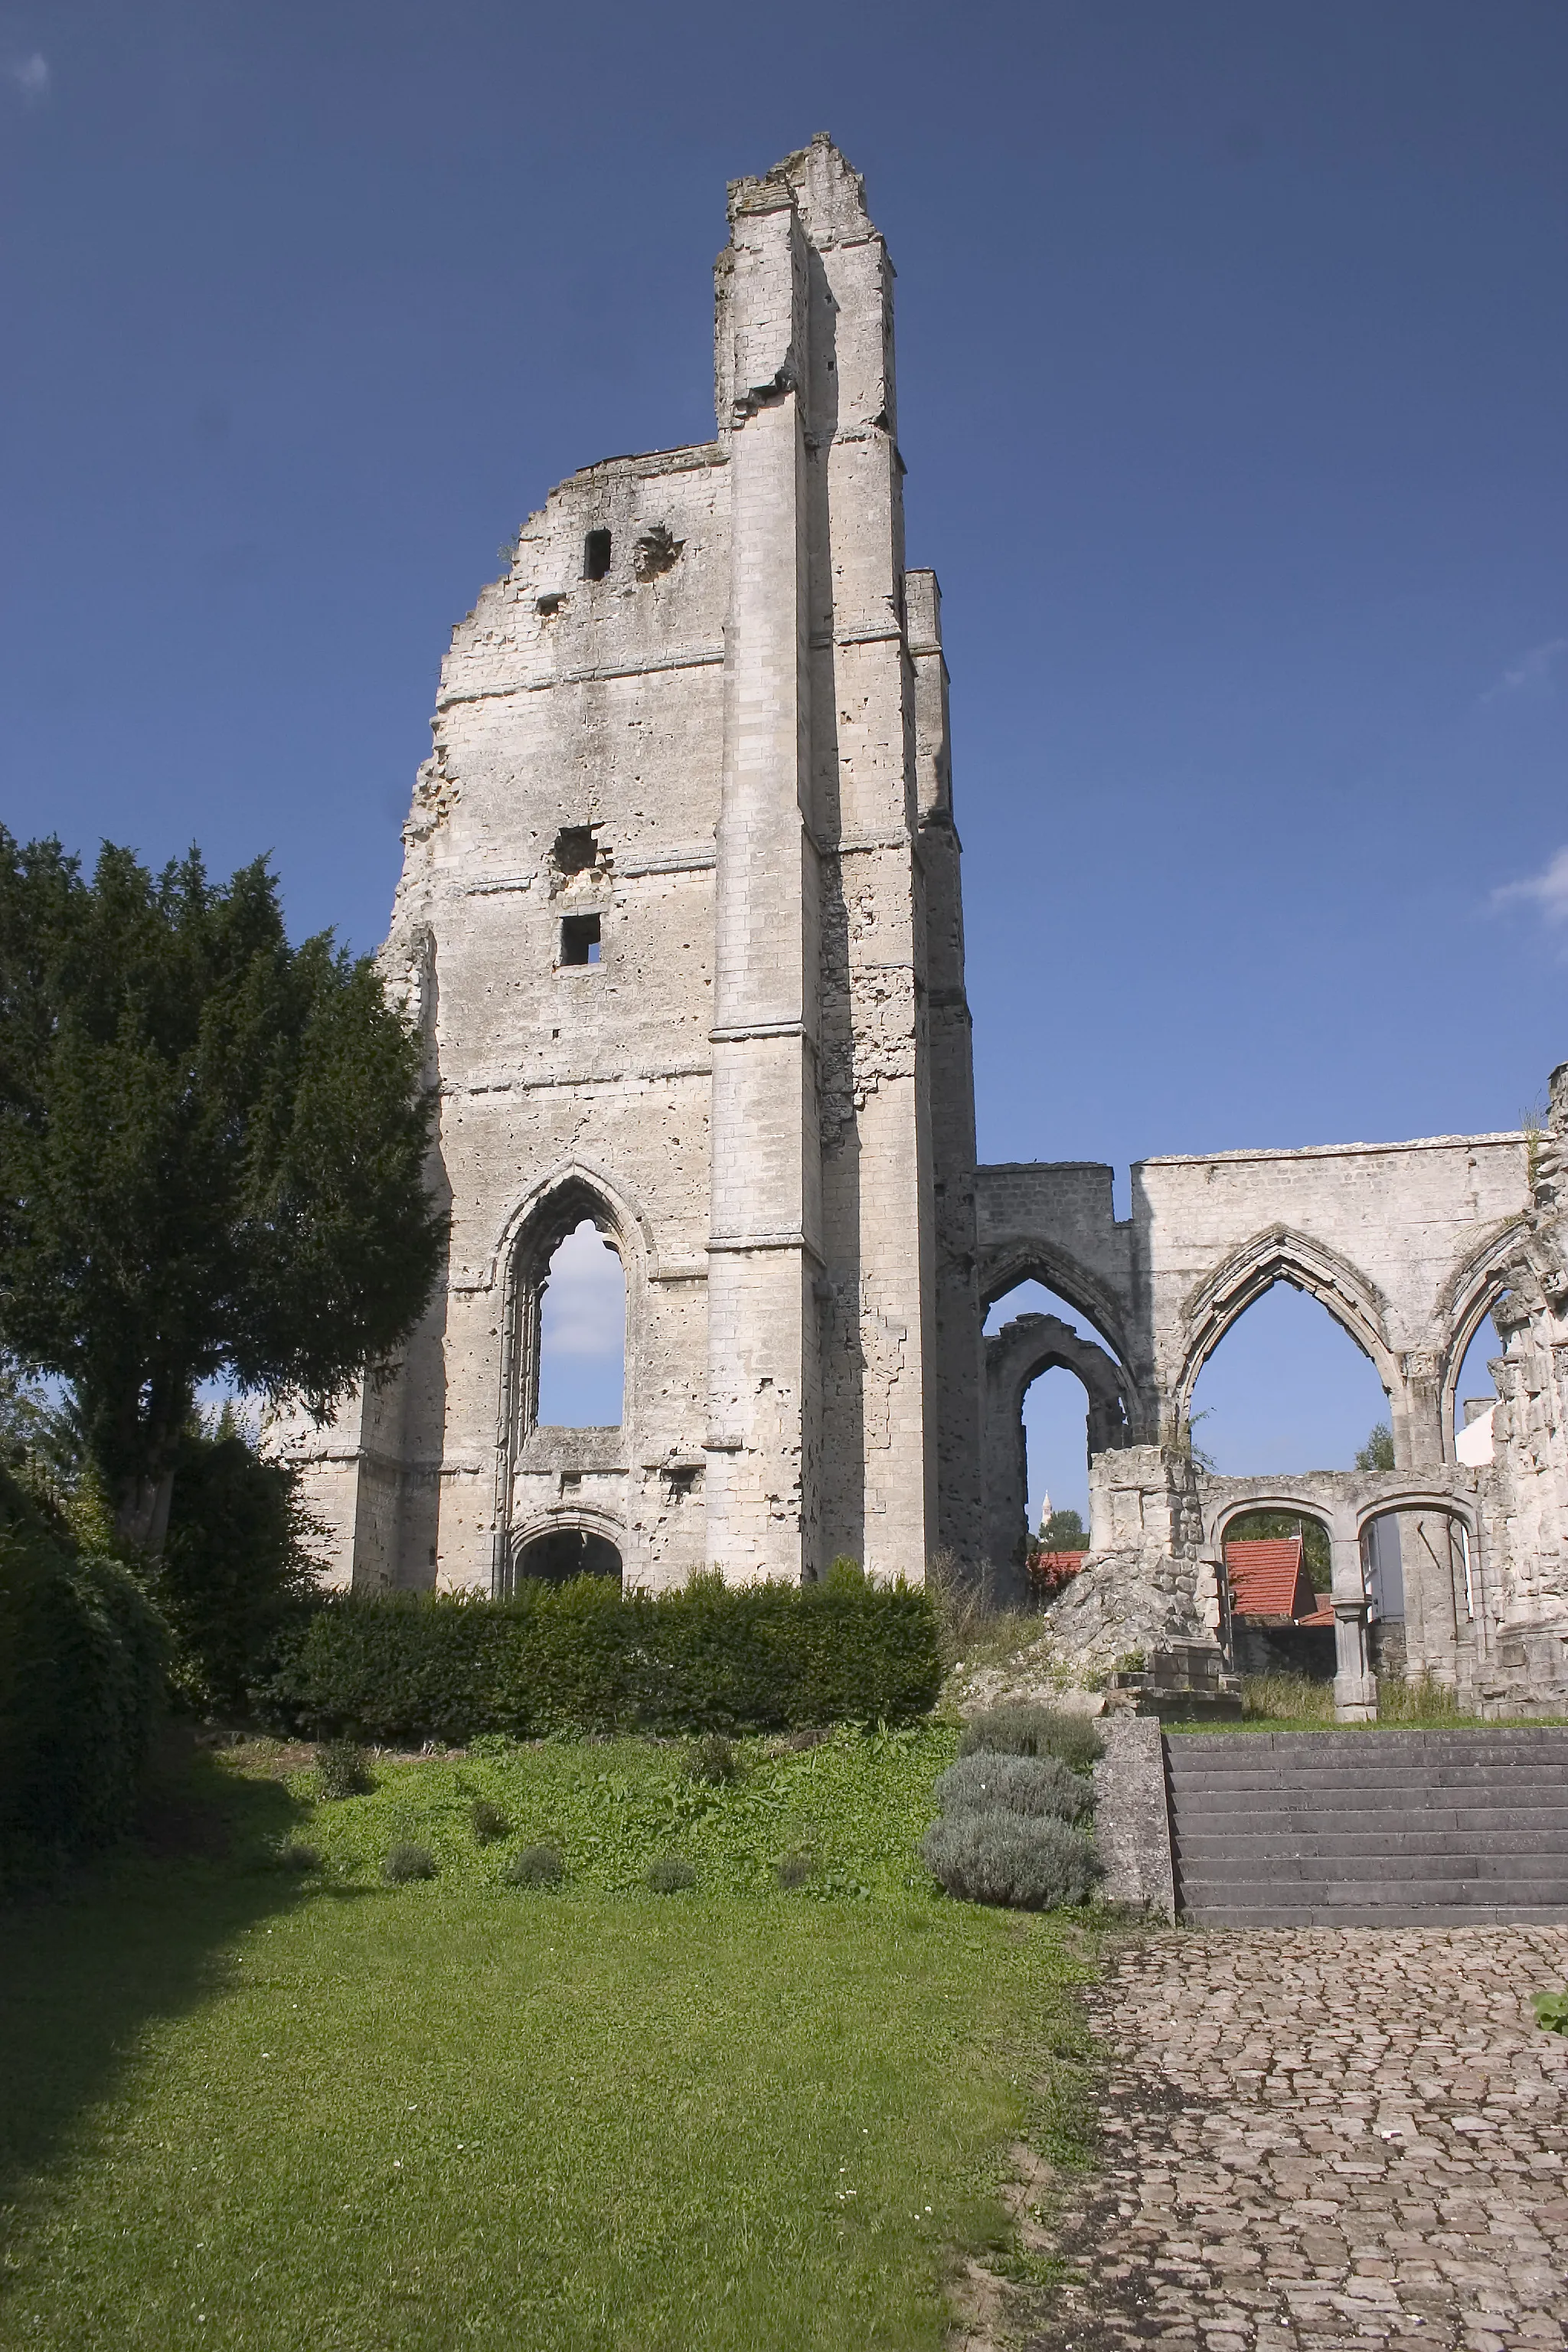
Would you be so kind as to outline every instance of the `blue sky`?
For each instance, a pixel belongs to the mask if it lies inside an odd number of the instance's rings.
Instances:
[[[89,851],[105,833],[159,860],[198,840],[217,869],[271,850],[294,927],[378,940],[447,633],[550,484],[598,456],[704,437],[710,429],[710,263],[723,237],[723,184],[827,128],[860,168],[899,268],[900,409],[912,561],[935,564],[943,584],[984,1157],[1104,1157],[1511,1127],[1568,1047],[1565,489],[1568,14],[1557,0],[1036,0],[1028,5],[845,5],[816,20],[711,6],[384,0],[53,0],[0,14],[0,365],[5,819]],[[1333,1380],[1325,1356],[1291,1409],[1307,1443]],[[1247,1381],[1210,1450],[1246,1449]]]

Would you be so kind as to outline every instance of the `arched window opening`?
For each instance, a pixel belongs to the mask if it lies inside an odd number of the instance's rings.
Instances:
[[[1195,1453],[1221,1475],[1244,1475],[1352,1468],[1372,1429],[1389,1418],[1389,1403],[1373,1364],[1317,1299],[1280,1280],[1256,1300],[1226,1332],[1202,1367],[1193,1391],[1191,1418]]]
[[[1475,1648],[1475,1622],[1479,1612],[1478,1562],[1468,1528],[1461,1517],[1435,1507],[1382,1514],[1363,1526],[1362,1536],[1363,1566],[1369,1604],[1369,1640],[1373,1667],[1380,1675],[1434,1681],[1452,1687]]]
[[[590,1219],[584,1218],[556,1246],[541,1286],[537,1422],[541,1427],[608,1428],[619,1425],[623,1418],[626,1328],[626,1277],[620,1257]]]
[[[622,1559],[615,1545],[607,1538],[586,1528],[569,1527],[553,1529],[532,1539],[518,1551],[514,1570],[514,1584],[528,1580],[561,1585],[584,1575],[621,1580]]]
[[[1041,1314],[1059,1318],[1086,1340],[1115,1353],[1113,1343],[1086,1315],[1034,1278],[1022,1282],[995,1300],[987,1311],[983,1329],[988,1338],[1000,1330],[1007,1323],[1026,1314]]]
[[[1064,1366],[1053,1366],[1038,1374],[1025,1391],[1023,1416],[1029,1525],[1043,1550],[1065,1553],[1087,1550],[1089,1524],[1089,1396],[1081,1381]]]
[[[1503,1351],[1489,1313],[1480,1323],[1467,1349],[1455,1386],[1452,1432],[1458,1459],[1478,1467],[1492,1459],[1490,1415],[1498,1401],[1489,1362]]]
[[[1245,1675],[1290,1674],[1321,1683],[1331,1680],[1335,1671],[1335,1640],[1330,1594],[1332,1563],[1329,1528],[1313,1515],[1287,1510],[1247,1510],[1226,1524],[1222,1543],[1232,1644],[1238,1671]]]

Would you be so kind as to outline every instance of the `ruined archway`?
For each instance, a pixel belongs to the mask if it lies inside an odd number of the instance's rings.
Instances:
[[[1026,1312],[985,1339],[985,1537],[987,1559],[999,1569],[1018,1566],[1028,1532],[1027,1460],[1023,1415],[1025,1394],[1033,1381],[1048,1370],[1062,1368],[1080,1381],[1088,1401],[1088,1444],[1089,1455],[1129,1443],[1126,1377],[1109,1351],[1085,1338],[1059,1317]]]
[[[621,1549],[606,1522],[590,1522],[574,1514],[562,1514],[519,1536],[511,1547],[509,1588],[513,1591],[531,1582],[556,1586],[587,1576],[620,1584],[623,1571]]]
[[[1458,1392],[1467,1357],[1475,1339],[1508,1291],[1507,1265],[1517,1253],[1522,1225],[1515,1219],[1471,1254],[1449,1282],[1438,1304],[1447,1325],[1447,1337],[1442,1355],[1439,1399],[1444,1459],[1456,1461]]]
[[[1249,1238],[1193,1291],[1184,1307],[1184,1351],[1172,1402],[1178,1427],[1187,1424],[1197,1377],[1222,1340],[1247,1311],[1280,1282],[1316,1299],[1373,1363],[1391,1405],[1397,1445],[1405,1423],[1405,1388],[1400,1364],[1387,1335],[1384,1301],[1375,1286],[1345,1258],[1324,1244],[1279,1225]]]
[[[1037,1236],[1008,1238],[980,1252],[978,1286],[983,1316],[1013,1291],[1032,1281],[1057,1297],[1094,1328],[1116,1372],[1128,1436],[1120,1442],[1145,1442],[1157,1430],[1157,1412],[1137,1373],[1121,1303],[1106,1283],[1064,1251]]]
[[[644,1255],[641,1223],[596,1172],[572,1166],[539,1185],[514,1213],[502,1244],[500,1392],[498,1419],[493,1590],[510,1588],[522,1546],[556,1529],[580,1528],[601,1536],[616,1549],[618,1570],[626,1475],[637,1455],[637,1422]],[[626,1279],[621,1412],[616,1424],[550,1424],[539,1414],[543,1299],[552,1264],[563,1243],[586,1223],[619,1257]]]

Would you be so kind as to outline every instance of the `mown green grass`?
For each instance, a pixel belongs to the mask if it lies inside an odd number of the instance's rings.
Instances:
[[[226,2349],[241,2352],[558,2352],[918,2351],[943,2341],[945,2282],[962,2251],[1006,2240],[995,2190],[1003,2146],[1032,2117],[1037,2137],[1069,2156],[1081,2116],[1071,1990],[1089,1947],[1076,1927],[971,1909],[935,1895],[910,1853],[952,1736],[929,1731],[882,1739],[846,1736],[803,1754],[753,1754],[738,1787],[696,1795],[675,1749],[623,1742],[383,1767],[374,1794],[311,1811],[303,1788],[208,1767],[235,1827],[227,1862],[125,1862],[0,1916],[0,2199],[6,2224],[0,2345]],[[553,1833],[569,1866],[560,1891],[514,1891],[499,1880],[505,1853]],[[412,1836],[437,1853],[437,1879],[391,1889],[375,1875],[387,1844]],[[257,1865],[289,1828],[326,1851],[327,1869],[303,1884]],[[653,1852],[680,1852],[699,1872],[694,1891],[660,1898],[638,1885]],[[467,1821],[476,1793],[509,1811],[511,1838],[479,1846]],[[796,1893],[777,1888],[773,1866],[783,1851],[812,1852],[817,1874]]]

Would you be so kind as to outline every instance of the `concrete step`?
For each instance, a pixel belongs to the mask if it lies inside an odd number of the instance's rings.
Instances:
[[[1168,1744],[1173,1753],[1226,1755],[1250,1748],[1270,1748],[1287,1753],[1419,1749],[1446,1746],[1505,1749],[1522,1748],[1568,1747],[1568,1726],[1518,1724],[1477,1727],[1388,1728],[1344,1727],[1308,1731],[1257,1729],[1231,1733],[1178,1732],[1168,1735]]]
[[[1499,1732],[1407,1731],[1168,1736],[1165,1741],[1173,1852],[1182,1915],[1197,1924],[1302,1924],[1541,1918],[1568,1920],[1568,1731],[1512,1727]]]
[[[1501,1783],[1447,1777],[1429,1780],[1411,1779],[1394,1789],[1353,1781],[1302,1788],[1280,1781],[1246,1787],[1173,1780],[1168,1785],[1174,1804],[1234,1821],[1250,1812],[1292,1817],[1304,1812],[1321,1812],[1329,1820],[1361,1811],[1390,1817],[1412,1810],[1446,1809],[1499,1814],[1511,1811],[1532,1818],[1568,1811],[1568,1783],[1525,1777]]]
[[[1538,1773],[1558,1781],[1568,1772],[1568,1755],[1544,1755],[1517,1747],[1508,1755],[1468,1754],[1460,1748],[1406,1748],[1396,1755],[1343,1755],[1291,1757],[1273,1748],[1242,1757],[1170,1757],[1173,1780],[1357,1780],[1394,1783],[1428,1771],[1486,1771],[1506,1780]]]
[[[1466,1851],[1538,1857],[1557,1854],[1568,1867],[1568,1828],[1548,1838],[1530,1824],[1504,1827],[1487,1816],[1468,1831],[1432,1822],[1424,1813],[1417,1823],[1391,1830],[1386,1822],[1370,1819],[1368,1826],[1352,1830],[1279,1827],[1222,1831],[1211,1824],[1177,1832],[1176,1844],[1184,1864],[1194,1864],[1212,1855],[1233,1855],[1261,1860],[1278,1853],[1326,1860],[1373,1857],[1389,1853],[1444,1855]]]
[[[1469,1910],[1477,1906],[1540,1907],[1568,1913],[1568,1876],[1541,1881],[1456,1878],[1446,1874],[1426,1877],[1338,1882],[1285,1876],[1265,1880],[1205,1881],[1184,1890],[1184,1910],[1200,1920],[1212,1908],[1302,1905],[1335,1913],[1348,1906],[1373,1912],[1444,1906]]]
[[[1561,1882],[1568,1888],[1568,1854],[1514,1854],[1482,1853],[1389,1853],[1344,1856],[1299,1855],[1275,1851],[1267,1854],[1211,1853],[1194,1857],[1184,1845],[1177,1854],[1184,1887],[1222,1880],[1284,1884],[1304,1878],[1345,1885],[1383,1880],[1388,1883],[1447,1874],[1455,1884],[1489,1879],[1514,1883]]]
[[[1328,1906],[1310,1902],[1294,1906],[1267,1899],[1243,1904],[1231,1899],[1184,1916],[1184,1924],[1199,1928],[1262,1928],[1450,1927],[1503,1924],[1568,1925],[1568,1905],[1510,1904],[1458,1905],[1442,1902],[1373,1908],[1352,1906]]]

